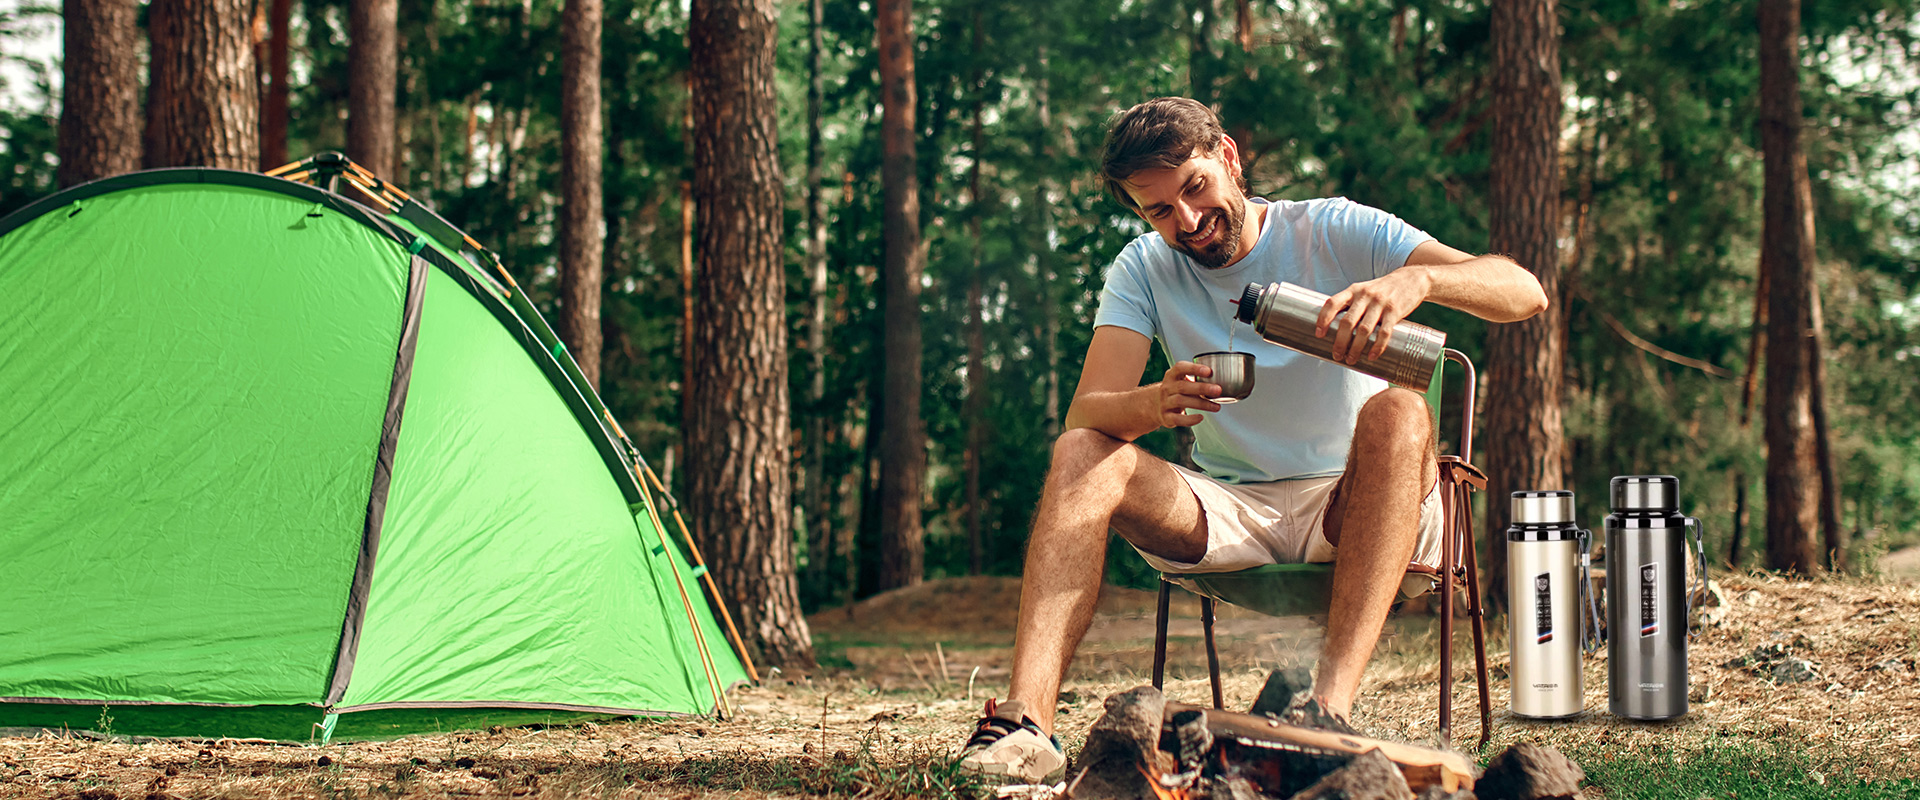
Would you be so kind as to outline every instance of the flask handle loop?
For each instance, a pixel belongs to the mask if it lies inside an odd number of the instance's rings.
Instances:
[[[1697,518],[1684,517],[1685,525],[1696,556],[1698,589],[1689,589],[1686,594],[1686,624],[1687,636],[1689,640],[1697,638],[1699,632],[1694,629],[1692,612],[1694,595],[1698,592],[1704,592],[1707,583],[1706,564],[1702,542],[1701,523]]]
[[[1592,531],[1588,529],[1577,528],[1581,557],[1580,561],[1579,602],[1582,610],[1586,615],[1581,648],[1584,655],[1597,651],[1603,642],[1596,600],[1593,594],[1591,572]]]

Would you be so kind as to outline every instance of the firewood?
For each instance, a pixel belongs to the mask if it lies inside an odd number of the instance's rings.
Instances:
[[[1288,725],[1272,718],[1210,709],[1170,702],[1165,704],[1165,714],[1172,715],[1191,710],[1201,710],[1216,741],[1230,740],[1258,747],[1279,748],[1338,755],[1348,758],[1376,749],[1397,766],[1411,789],[1418,791],[1430,785],[1438,785],[1447,791],[1475,788],[1473,766],[1460,754],[1407,744]]]
[[[1346,765],[1323,776],[1320,780],[1299,793],[1293,795],[1289,800],[1411,800],[1413,794],[1397,765],[1378,749],[1373,749],[1356,756]]]
[[[1547,798],[1568,798],[1580,796],[1579,784],[1586,776],[1579,766],[1552,747],[1523,743],[1510,747],[1495,757],[1475,787],[1476,795],[1483,800],[1543,800]]]
[[[1175,753],[1178,772],[1190,772],[1199,769],[1208,757],[1214,746],[1214,740],[1203,713],[1190,710],[1169,717],[1169,724],[1173,731],[1176,748]]]

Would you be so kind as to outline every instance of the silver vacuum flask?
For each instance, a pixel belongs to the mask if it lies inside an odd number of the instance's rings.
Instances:
[[[1511,525],[1506,531],[1508,595],[1510,602],[1508,623],[1511,658],[1510,710],[1517,716],[1531,718],[1566,718],[1584,711],[1582,616],[1586,594],[1586,546],[1590,535],[1574,522],[1574,493],[1567,491],[1518,491],[1511,494]]]
[[[1389,338],[1386,351],[1378,358],[1361,358],[1351,365],[1331,359],[1334,336],[1315,337],[1316,321],[1328,296],[1290,283],[1267,284],[1249,283],[1243,291],[1236,314],[1239,321],[1251,324],[1262,337],[1270,342],[1380,378],[1393,385],[1424,393],[1428,390],[1445,346],[1446,334],[1429,327],[1405,321],[1397,323]]]
[[[1670,476],[1620,476],[1610,480],[1610,513],[1604,524],[1608,616],[1609,704],[1612,715],[1639,720],[1661,720],[1680,716],[1688,712],[1688,676],[1687,642],[1690,611],[1686,581],[1689,533],[1704,576],[1704,557],[1698,542],[1698,521],[1677,511],[1677,478]]]

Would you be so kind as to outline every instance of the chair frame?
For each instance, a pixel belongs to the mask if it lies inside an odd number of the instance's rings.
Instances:
[[[1442,563],[1437,571],[1422,564],[1411,564],[1408,571],[1434,576],[1442,591],[1441,614],[1441,677],[1439,689],[1439,731],[1444,741],[1452,742],[1454,595],[1459,588],[1465,590],[1474,646],[1481,728],[1478,746],[1484,748],[1490,736],[1491,710],[1485,643],[1485,613],[1478,581],[1470,492],[1486,490],[1486,475],[1471,464],[1477,374],[1471,361],[1461,352],[1446,347],[1442,357],[1461,366],[1465,380],[1459,455],[1437,455],[1442,516]],[[1157,605],[1153,687],[1163,689],[1172,578],[1162,574]],[[1214,598],[1200,594],[1201,616],[1214,708],[1224,708],[1214,629]]]

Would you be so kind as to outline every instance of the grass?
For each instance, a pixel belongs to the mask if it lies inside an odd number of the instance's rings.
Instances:
[[[1734,800],[1792,800],[1804,797],[1840,800],[1920,799],[1920,783],[1908,780],[1869,783],[1824,774],[1813,768],[1803,753],[1746,743],[1711,744],[1697,751],[1682,754],[1669,750],[1651,753],[1625,752],[1596,748],[1591,752],[1569,753],[1587,771],[1589,784],[1601,788],[1608,798],[1672,798],[1676,800],[1707,798]]]

